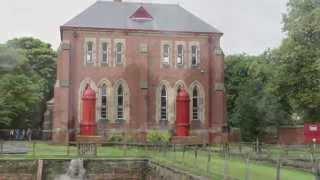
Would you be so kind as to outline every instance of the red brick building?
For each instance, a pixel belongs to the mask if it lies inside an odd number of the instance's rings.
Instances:
[[[134,132],[140,132],[150,129],[175,129],[175,101],[178,90],[183,88],[188,91],[191,99],[190,108],[191,134],[202,137],[202,141],[211,142],[221,141],[224,137],[223,131],[226,126],[226,116],[224,84],[224,56],[220,46],[220,40],[222,33],[178,5],[167,4],[130,3],[117,0],[113,1],[99,1],[60,27],[61,35],[61,43],[59,51],[57,74],[57,79],[54,92],[53,133],[53,142],[64,143],[70,139],[69,129],[78,129],[82,114],[81,95],[88,84],[97,92],[96,118],[100,135],[109,130],[123,129]]]

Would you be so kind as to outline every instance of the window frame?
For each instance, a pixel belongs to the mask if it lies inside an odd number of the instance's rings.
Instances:
[[[170,64],[170,59],[171,51],[170,53],[171,49],[169,44],[163,44],[162,49],[163,47],[162,62],[164,64]]]
[[[164,86],[162,86],[160,90],[160,116],[159,120],[162,121],[168,121],[168,92],[166,87]],[[163,96],[163,92],[165,93]],[[164,102],[164,106],[163,104]]]
[[[116,107],[117,109],[116,114],[117,112],[116,116],[116,119],[119,120],[124,120],[124,88],[121,84],[117,87],[116,92],[117,92],[116,103],[117,101]],[[121,104],[120,106],[119,103],[119,98],[120,98],[122,103]],[[119,93],[120,87],[121,89],[121,93]]]
[[[100,96],[101,100],[100,98],[101,103],[100,101],[101,104],[100,111],[100,118],[103,119],[108,119],[108,99],[107,86],[108,85],[104,84],[100,87],[100,94],[101,92]],[[102,114],[104,113],[105,115]]]
[[[176,58],[177,64],[179,66],[180,66],[184,64],[184,45],[182,44],[178,44],[177,47],[177,58],[176,56],[177,60]],[[181,52],[179,52],[179,48],[181,48]],[[179,62],[179,58],[181,58],[180,61],[182,62]]]
[[[103,41],[100,43],[101,47],[100,49],[101,53],[101,64],[109,64],[109,58],[108,54],[109,44],[107,41]],[[105,48],[104,50],[104,45],[106,45]],[[104,57],[106,58],[104,61]]]
[[[200,120],[199,116],[200,112],[199,105],[199,90],[197,86],[195,86],[192,91],[192,120]],[[195,94],[196,91],[196,96]]]
[[[124,46],[122,42],[116,42],[115,45],[115,64],[123,64],[123,47],[124,49],[123,45]],[[120,49],[121,48],[119,52],[118,45],[120,45]],[[119,58],[120,55],[120,61],[119,61],[118,57]]]
[[[86,64],[92,64],[94,63],[93,56],[94,42],[92,40],[88,40],[87,42],[86,40],[86,57],[85,55],[86,61],[85,60]],[[91,50],[89,50],[89,45],[91,45]],[[90,57],[90,61],[89,59],[88,57]]]
[[[198,55],[199,57],[199,47],[196,45],[191,45],[191,54],[190,52],[191,56],[191,66],[198,66],[199,64]],[[195,52],[193,52],[194,49],[192,48],[195,48]],[[195,58],[195,63],[193,63],[194,61],[193,61],[194,59]]]

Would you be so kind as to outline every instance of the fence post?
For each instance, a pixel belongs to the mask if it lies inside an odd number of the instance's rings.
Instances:
[[[246,167],[245,180],[249,180],[250,178],[250,156],[248,152],[246,160]]]
[[[67,156],[71,155],[70,154],[70,146],[68,142],[67,144]]]
[[[37,142],[33,141],[33,146],[32,144],[33,150],[33,157],[35,157],[36,151],[35,147],[36,149],[36,143]]]
[[[228,173],[229,169],[228,158],[227,156],[228,156],[226,151],[225,150],[224,159],[224,180],[228,180],[228,176],[229,172]]]
[[[3,147],[4,141],[2,140],[0,140],[0,151],[1,153],[0,154],[4,153],[3,152]]]
[[[211,155],[211,148],[208,149],[208,154],[207,167],[207,173],[209,174],[210,173],[210,169]]]
[[[198,151],[198,147],[195,147],[194,151],[195,155],[194,153],[195,156],[195,159],[197,159]]]
[[[280,180],[281,178],[281,173],[280,175],[281,169],[281,158],[279,155],[277,163],[277,169],[276,180]]]
[[[312,154],[313,169],[315,177],[315,180],[320,180],[320,168],[318,163],[314,156],[314,154]]]

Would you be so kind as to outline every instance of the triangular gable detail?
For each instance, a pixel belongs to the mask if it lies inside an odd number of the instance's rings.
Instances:
[[[134,14],[130,16],[131,19],[137,21],[148,21],[153,20],[153,18],[147,11],[143,6],[140,6],[135,12]]]

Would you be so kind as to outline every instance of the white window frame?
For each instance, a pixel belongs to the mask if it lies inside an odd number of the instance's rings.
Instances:
[[[100,96],[101,100],[100,98],[101,103],[100,101],[101,104],[100,111],[100,118],[103,119],[108,119],[108,92],[107,88],[108,88],[106,84],[103,84],[100,88],[101,98]],[[104,97],[105,99],[105,106],[103,105]],[[103,117],[103,115],[101,114],[105,113],[105,117]],[[102,89],[105,88],[105,90]]]
[[[199,60],[198,59],[199,53],[199,49],[197,45],[191,45],[191,53],[190,51],[191,55],[191,64],[192,66],[196,66],[199,65]],[[194,54],[193,49],[194,47],[196,52]],[[195,63],[193,63],[194,61],[193,62],[194,59],[195,57]]]
[[[101,41],[100,46],[100,51],[101,57],[100,55],[101,61],[100,59],[101,64],[109,64],[109,55],[108,50],[109,52],[108,48],[109,50],[110,43],[106,41]],[[106,49],[104,49],[104,44],[106,44]],[[105,62],[104,60],[104,55],[107,55],[105,56],[106,58]]]
[[[184,63],[184,45],[182,44],[178,44],[177,47],[177,65],[183,65]],[[180,54],[179,50],[180,46],[182,48],[181,51],[182,51]]]
[[[166,87],[164,86],[162,86],[160,90],[160,95],[159,93],[160,97],[160,121],[168,121],[168,91]],[[165,106],[162,105],[163,100],[165,100]],[[165,91],[165,95],[163,96],[162,92],[163,90]],[[163,115],[165,116],[163,119]]]
[[[126,56],[125,58],[126,46],[125,39],[114,39],[113,42],[113,50],[114,60],[114,64],[115,66],[120,65],[125,65]],[[120,43],[121,45],[121,51],[118,51],[117,45]],[[118,55],[120,55],[120,60],[119,62]]]
[[[91,41],[86,41],[86,64],[93,64],[93,56],[94,42],[90,40]],[[89,46],[91,43],[91,50],[89,50]]]
[[[124,96],[124,89],[123,85],[120,84],[117,88],[116,91],[116,107],[117,109],[116,114],[117,112],[116,117],[116,119],[119,120],[124,120],[125,113],[124,115],[124,113],[125,109],[124,111],[125,106],[124,105],[125,101]],[[119,97],[123,98],[122,99],[122,105],[119,105]],[[119,94],[119,90],[120,86],[122,89],[122,94]],[[122,118],[119,113],[121,110],[123,112],[121,112],[122,114]]]
[[[171,49],[169,44],[163,44],[163,52],[162,57],[163,55],[162,62],[164,64],[170,64]]]
[[[193,86],[192,93],[192,120],[200,120],[200,100],[199,89],[196,85],[194,88]],[[195,97],[194,93],[195,89],[197,93]],[[194,107],[195,103],[196,100],[196,107]],[[195,117],[196,115],[196,119]]]

